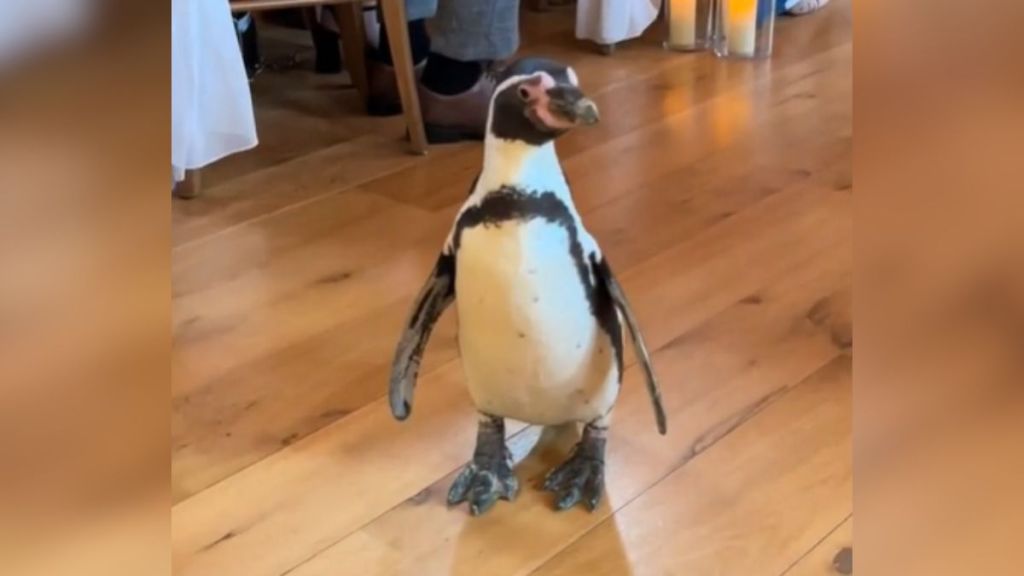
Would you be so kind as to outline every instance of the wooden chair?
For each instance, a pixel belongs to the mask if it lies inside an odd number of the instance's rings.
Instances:
[[[365,35],[363,27],[362,0],[230,0],[229,4],[233,12],[251,12],[276,9],[324,6],[332,10],[339,27],[345,66],[349,71],[353,84],[365,101],[368,96],[367,74],[365,64]],[[404,0],[378,0],[389,33],[388,37],[412,152],[419,154],[426,154],[428,146],[417,94],[410,44],[407,31]],[[200,185],[200,174],[198,170],[187,170],[185,182],[180,183],[175,190],[177,197],[192,198],[199,195]]]
[[[331,9],[339,26],[345,65],[350,72],[354,84],[365,100],[367,96],[367,78],[364,59],[365,35],[363,31],[362,0],[229,0],[233,12],[251,12],[276,9],[317,6],[325,6]],[[426,154],[427,142],[417,95],[411,51],[407,32],[405,4],[403,0],[378,0],[389,33],[388,37],[410,141],[413,151],[419,154]]]

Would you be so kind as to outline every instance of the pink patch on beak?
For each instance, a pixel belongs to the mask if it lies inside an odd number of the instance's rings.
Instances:
[[[551,113],[550,98],[547,91],[555,86],[554,79],[548,74],[542,72],[535,78],[520,85],[520,90],[525,91],[528,95],[527,101],[534,117],[550,129],[568,129],[574,127],[576,123]]]

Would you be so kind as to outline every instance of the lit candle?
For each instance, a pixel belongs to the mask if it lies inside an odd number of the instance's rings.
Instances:
[[[755,52],[756,20],[758,0],[724,0],[727,45],[729,53],[744,56],[753,56]]]
[[[669,0],[669,45],[679,47],[693,47],[696,43],[697,0]]]

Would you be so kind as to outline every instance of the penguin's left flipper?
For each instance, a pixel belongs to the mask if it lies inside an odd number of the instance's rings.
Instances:
[[[434,325],[455,297],[455,256],[446,250],[439,257],[434,268],[418,296],[411,315],[396,349],[389,384],[389,399],[392,412],[396,419],[405,420],[411,412],[413,394],[423,353]]]
[[[665,435],[667,431],[667,418],[662,404],[660,388],[654,373],[650,356],[634,315],[622,289],[605,259],[599,255],[591,258],[596,281],[604,285],[623,319],[633,342],[636,359],[642,368],[644,373],[647,387],[655,414],[659,433]]]

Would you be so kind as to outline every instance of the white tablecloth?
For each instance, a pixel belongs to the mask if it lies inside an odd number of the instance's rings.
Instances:
[[[593,41],[599,44],[611,44],[640,36],[646,28],[656,20],[662,0],[578,0],[576,14],[576,38]]]
[[[174,181],[182,180],[184,170],[199,168],[225,156],[256,146],[257,139],[250,91],[227,0],[172,0],[172,154],[171,161]]]

